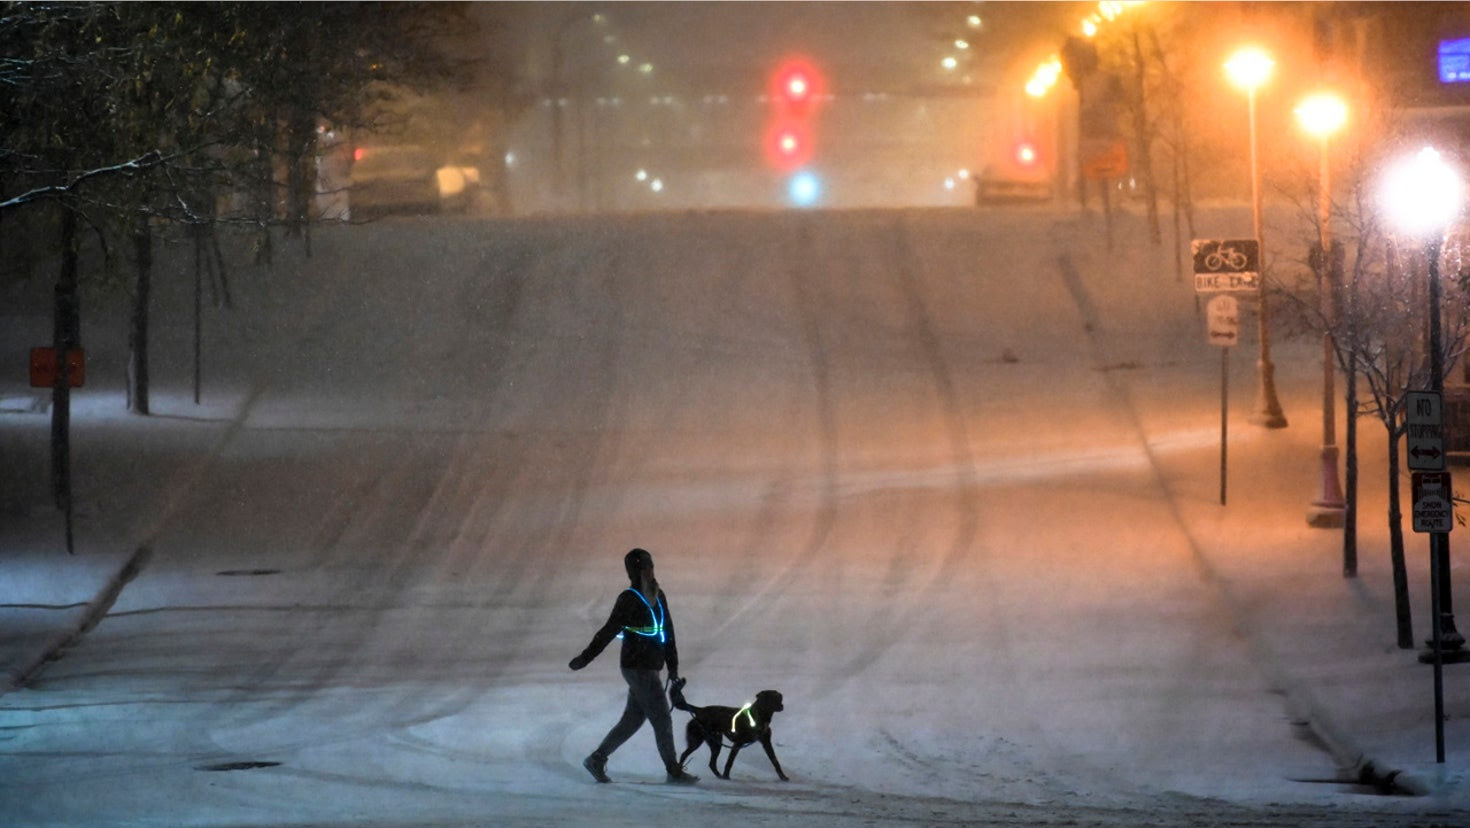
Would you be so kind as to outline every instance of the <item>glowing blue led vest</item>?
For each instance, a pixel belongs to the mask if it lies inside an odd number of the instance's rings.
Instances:
[[[654,605],[650,605],[648,601],[635,589],[629,587],[626,591],[633,592],[645,605],[649,609],[651,624],[647,626],[624,626],[624,632],[633,633],[646,638],[657,638],[660,644],[665,643],[664,616],[662,604],[656,598]],[[622,638],[623,633],[619,633],[618,638]]]

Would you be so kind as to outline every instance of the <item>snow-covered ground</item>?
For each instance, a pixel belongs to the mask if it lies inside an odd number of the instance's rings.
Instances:
[[[1366,421],[1362,577],[1341,579],[1337,534],[1304,526],[1317,472],[1319,345],[1278,340],[1277,378],[1292,427],[1274,432],[1251,426],[1255,337],[1231,352],[1230,506],[1219,506],[1220,352],[1207,345],[1192,283],[1175,275],[1172,247],[1152,247],[1137,216],[1122,216],[1110,251],[1099,217],[1035,208],[831,213],[703,213],[573,219],[408,221],[315,230],[311,257],[278,243],[275,269],[234,268],[236,310],[207,312],[203,400],[190,396],[188,250],[162,255],[152,418],[124,413],[122,316],[88,308],[89,382],[75,400],[78,556],[60,554],[46,480],[47,420],[15,377],[0,379],[5,571],[0,607],[29,643],[101,588],[104,573],[143,548],[142,568],[96,627],[26,686],[0,697],[0,811],[17,824],[1079,824],[1300,825],[1465,824],[1466,688],[1448,668],[1451,763],[1433,765],[1430,672],[1394,646],[1380,474],[1383,430]],[[623,587],[622,554],[633,545],[652,549],[677,625],[687,693],[695,704],[740,704],[767,687],[785,693],[774,741],[791,782],[779,782],[760,750],[746,750],[726,783],[693,758],[698,787],[667,787],[647,728],[611,758],[612,785],[595,785],[580,766],[623,705],[614,648],[578,674],[567,670]],[[1344,751],[1356,747],[1431,783],[1432,797],[1377,798],[1338,780]],[[17,359],[50,335],[43,286],[11,291],[1,343]],[[1417,623],[1428,632],[1422,537],[1410,536]],[[1238,208],[1204,214],[1204,235],[1239,235],[1249,222]]]

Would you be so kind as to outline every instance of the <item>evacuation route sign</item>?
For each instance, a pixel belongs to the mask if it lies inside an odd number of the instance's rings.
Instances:
[[[1452,503],[1450,474],[1446,472],[1412,472],[1412,515],[1413,531],[1419,533],[1449,533],[1454,525],[1454,515]]]

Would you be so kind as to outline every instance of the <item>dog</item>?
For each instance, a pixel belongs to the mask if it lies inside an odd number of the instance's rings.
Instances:
[[[730,771],[741,748],[758,741],[762,745],[778,776],[783,781],[789,781],[778,760],[772,744],[771,720],[775,713],[784,710],[782,693],[774,690],[764,690],[757,694],[754,702],[739,708],[724,706],[697,707],[689,704],[681,693],[686,680],[681,678],[670,687],[670,696],[673,707],[690,713],[692,717],[686,728],[687,748],[679,758],[681,767],[690,755],[702,745],[710,747],[709,767],[716,777],[730,779]],[[723,775],[718,771],[717,762],[726,739],[731,744]]]

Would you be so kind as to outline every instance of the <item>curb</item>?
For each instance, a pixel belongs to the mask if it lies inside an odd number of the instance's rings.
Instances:
[[[108,613],[125,585],[139,574],[151,554],[151,548],[140,545],[115,573],[107,579],[95,597],[89,602],[75,625],[54,634],[30,657],[13,670],[8,670],[0,684],[0,695],[25,687],[37,677],[48,663],[60,659],[64,651],[97,625]]]
[[[1388,768],[1368,757],[1350,738],[1345,736],[1311,693],[1294,682],[1287,694],[1289,704],[1296,709],[1298,719],[1327,749],[1342,770],[1343,782],[1373,787],[1379,794],[1401,796],[1430,796],[1434,791],[1433,787],[1421,778],[1402,769]]]

